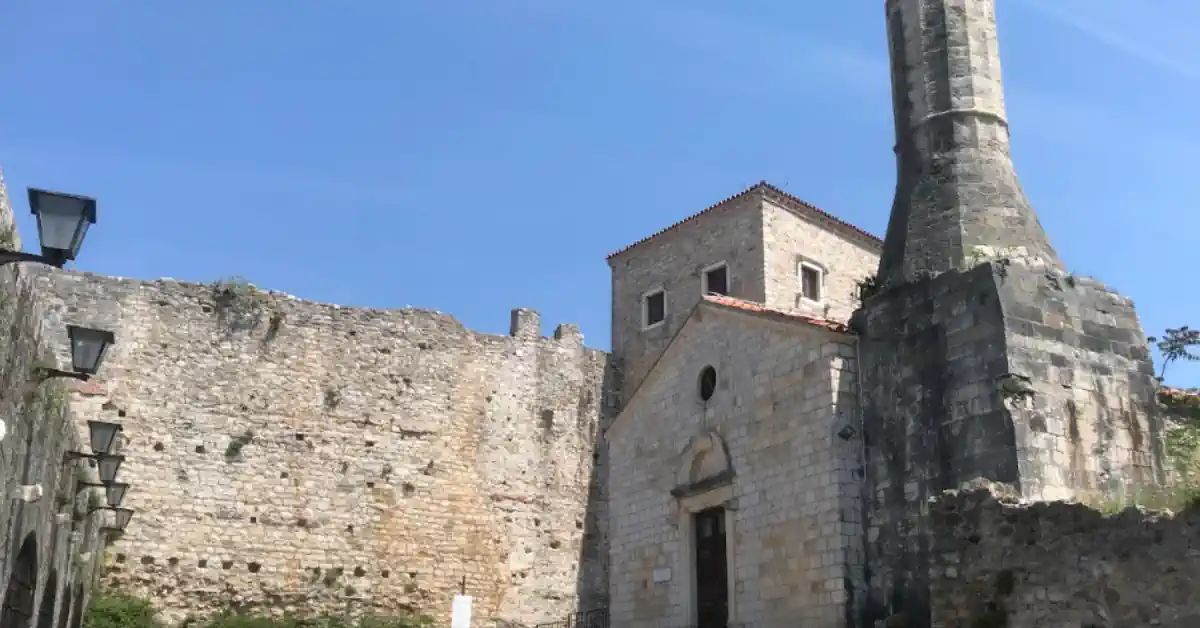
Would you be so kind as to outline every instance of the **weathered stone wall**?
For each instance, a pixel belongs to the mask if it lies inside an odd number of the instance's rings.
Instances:
[[[1149,514],[1133,509],[1108,517],[1083,505],[1059,502],[1024,504],[1006,496],[1000,487],[981,487],[946,493],[932,505],[931,596],[934,628],[1101,626],[1108,628],[1141,628],[1148,625],[1166,628],[1193,628],[1200,625],[1200,590],[1193,584],[1200,579],[1200,542],[1195,531],[1200,527],[1200,510],[1193,508],[1173,516]]]
[[[702,296],[704,270],[723,261],[729,269],[730,296],[780,309],[802,311],[809,315],[845,322],[858,306],[857,282],[876,271],[882,244],[874,238],[829,217],[763,182],[612,257],[612,354],[621,361],[622,395],[631,395]],[[822,303],[812,304],[800,301],[799,261],[814,262],[825,270]],[[666,290],[666,322],[649,329],[643,329],[642,295],[657,288]]]
[[[802,322],[780,323],[741,313],[713,311],[702,305],[701,320],[690,323],[609,431],[610,454],[621,463],[610,466],[610,517],[612,626],[631,627],[694,626],[691,514],[696,510],[724,504],[733,598],[730,621],[747,626],[844,626],[849,592],[862,564],[857,470],[861,441],[836,436],[842,426],[858,424],[852,337],[817,329]],[[697,394],[698,373],[709,364],[718,372],[718,390],[706,404]],[[693,458],[696,442],[712,431],[725,443]],[[733,479],[693,494],[671,490],[714,482],[727,467]],[[728,452],[728,466],[720,462]]]
[[[621,390],[626,399],[633,392],[702,297],[702,270],[721,261],[728,265],[730,296],[757,302],[765,301],[763,281],[763,221],[760,194],[750,193],[729,200],[609,260],[612,271],[612,352],[621,362]],[[642,297],[649,290],[663,288],[666,294],[666,320],[655,328],[643,329]]]
[[[14,264],[0,267],[0,344],[0,476],[4,493],[0,505],[0,596],[7,590],[18,555],[30,542],[36,556],[36,587],[33,604],[34,614],[50,616],[55,621],[72,612],[74,601],[89,594],[97,560],[103,552],[99,529],[104,513],[87,513],[96,496],[89,490],[78,491],[78,481],[97,481],[96,473],[81,461],[64,462],[65,451],[88,451],[82,437],[86,432],[86,416],[70,411],[69,396],[73,387],[58,380],[43,381],[35,375],[35,368],[49,363],[53,344],[65,341],[65,331],[43,326],[43,311],[39,296],[25,270]],[[0,181],[0,229],[4,234],[3,247],[19,246],[3,185]]]
[[[871,592],[867,620],[898,612],[908,613],[915,628],[927,626],[928,498],[978,477],[1013,485],[1028,499],[1064,498],[1097,493],[1108,495],[1132,494],[1161,480],[1161,433],[1154,403],[1149,357],[1131,303],[1087,280],[1000,263],[985,263],[965,272],[953,272],[893,289],[869,300],[855,322],[860,338],[868,490],[867,517]]]
[[[576,327],[561,325],[553,338],[541,338],[537,313],[518,309],[508,338],[471,332],[446,314],[413,309],[378,311],[318,304],[238,285],[219,287],[170,281],[140,281],[45,269],[38,278],[38,291],[56,297],[55,324],[85,320],[116,332],[118,339],[102,373],[75,405],[83,413],[121,421],[130,435],[124,476],[132,485],[128,504],[139,511],[127,534],[113,547],[105,581],[149,598],[172,620],[230,605],[269,606],[273,612],[364,609],[392,612],[410,607],[448,622],[451,596],[463,586],[475,599],[475,616],[529,623],[557,618],[579,606],[603,605],[607,591],[603,493],[596,440],[609,400],[607,355],[584,347]]]
[[[789,199],[764,200],[764,216],[765,302],[768,306],[785,309],[797,309],[811,315],[845,323],[859,306],[858,283],[878,269],[880,244],[862,235],[850,235],[848,227],[835,228],[817,223],[783,207]],[[823,298],[819,304],[812,304],[800,299],[801,286],[799,268],[801,260],[816,264],[824,270]]]

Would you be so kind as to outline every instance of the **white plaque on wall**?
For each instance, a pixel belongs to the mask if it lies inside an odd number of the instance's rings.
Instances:
[[[654,571],[652,577],[654,583],[661,583],[670,581],[671,577],[671,568],[660,568],[655,570]]]
[[[465,595],[455,595],[452,604],[452,611],[451,628],[470,628],[472,608],[472,597]]]

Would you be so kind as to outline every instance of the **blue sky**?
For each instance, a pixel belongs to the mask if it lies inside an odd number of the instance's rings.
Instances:
[[[377,307],[419,306],[448,311],[474,329],[504,334],[512,306],[538,308],[548,331],[559,322],[578,322],[591,346],[608,347],[609,283],[605,254],[764,178],[881,236],[893,192],[892,134],[882,0],[835,2],[672,0],[440,0],[436,2],[289,0],[178,2],[60,0],[6,3],[0,30],[0,160],[27,238],[33,233],[22,190],[31,185],[97,196],[101,214],[76,267],[123,276],[209,281],[233,275],[308,299]],[[1153,0],[1007,0],[1000,3],[1001,38],[1017,170],[1056,247],[1074,271],[1098,277],[1137,301],[1146,332],[1200,321],[1197,289],[1200,178],[1194,173],[1200,130],[1193,108],[1200,91],[1200,43],[1193,43],[1200,4]],[[1168,378],[1177,385],[1200,385],[1200,366],[1174,367]]]

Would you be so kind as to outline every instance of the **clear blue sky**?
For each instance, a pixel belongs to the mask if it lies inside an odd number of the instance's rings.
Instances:
[[[233,275],[308,299],[377,307],[419,306],[447,311],[478,330],[504,333],[511,307],[535,307],[549,330],[559,322],[578,322],[592,347],[608,348],[609,252],[764,178],[877,234],[883,234],[894,185],[883,0],[835,2],[672,0],[436,0],[210,0],[199,2],[57,0],[4,3],[0,25],[0,159],[27,237],[33,233],[22,192],[29,184],[97,196],[101,214],[76,267],[115,275],[207,281]],[[1200,325],[1197,148],[1200,44],[1192,43],[1200,4],[1157,0],[1003,0],[1000,5],[1001,34],[1017,169],[1053,240],[1075,272],[1099,277],[1137,301],[1147,333],[1182,324]],[[1200,385],[1200,367],[1175,368],[1173,384]]]

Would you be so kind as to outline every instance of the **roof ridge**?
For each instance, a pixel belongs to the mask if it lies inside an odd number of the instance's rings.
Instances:
[[[617,250],[606,256],[609,260],[621,254],[692,221],[709,212],[752,193],[766,191],[792,205],[791,210],[800,209],[814,214],[864,237],[873,244],[882,246],[882,239],[852,224],[838,218],[832,214],[783,190],[764,179],[756,183],[676,222]]]

